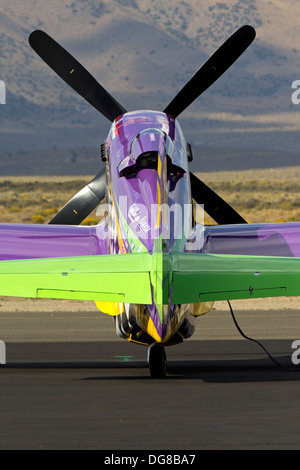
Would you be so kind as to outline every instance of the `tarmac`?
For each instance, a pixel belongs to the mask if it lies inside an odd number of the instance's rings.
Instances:
[[[196,335],[182,344],[166,348],[168,363],[167,376],[163,379],[151,379],[146,360],[148,348],[130,343],[117,337],[115,333],[112,318],[100,313],[92,302],[56,301],[0,298],[0,338],[6,345],[6,364],[0,365],[0,450],[73,449],[98,449],[104,451],[130,451],[229,450],[233,449],[268,450],[298,449],[300,445],[300,370],[291,358],[298,358],[296,340],[300,339],[300,298],[255,300],[247,302],[233,301],[232,306],[239,325],[247,336],[259,341],[277,363],[273,362],[259,344],[242,337],[235,326],[226,302],[217,302],[211,312],[197,319]]]

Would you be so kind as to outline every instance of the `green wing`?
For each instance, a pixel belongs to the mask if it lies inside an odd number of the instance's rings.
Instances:
[[[173,253],[161,256],[162,266],[158,266],[155,258],[147,253],[138,254],[104,255],[58,258],[0,261],[0,295],[37,298],[73,299],[99,301],[107,301],[140,304],[151,304],[154,279],[157,277],[157,287],[162,289],[162,304],[184,304],[218,300],[247,299],[261,297],[294,296],[300,295],[300,258],[202,254],[186,253]]]
[[[56,258],[0,261],[0,295],[5,296],[40,298],[73,299],[147,304],[152,302],[150,279],[150,266],[151,256],[147,254],[108,255]]]
[[[300,296],[300,258],[267,257],[259,256],[217,255],[208,254],[178,253],[172,256],[173,285],[172,302],[174,304],[237,299],[248,299],[262,297],[293,296]]]

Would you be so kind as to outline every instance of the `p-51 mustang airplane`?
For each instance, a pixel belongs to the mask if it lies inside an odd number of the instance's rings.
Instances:
[[[76,299],[95,301],[100,311],[113,316],[118,335],[130,341],[148,346],[148,361],[152,377],[163,377],[166,373],[166,357],[164,346],[177,344],[192,336],[195,326],[195,318],[209,311],[216,300],[246,299],[262,297],[291,296],[300,294],[300,223],[272,224],[248,224],[237,212],[193,174],[189,172],[189,162],[192,158],[191,147],[186,143],[177,118],[191,103],[226,71],[254,40],[256,31],[250,26],[242,26],[205,63],[162,112],[145,110],[128,112],[64,49],[45,33],[38,30],[29,35],[29,43],[41,58],[69,85],[113,123],[108,136],[101,148],[102,160],[106,162],[106,168],[69,201],[47,226],[8,224],[0,224],[0,295],[39,298]],[[204,209],[219,225],[207,226],[195,222],[191,208],[192,200],[204,205]],[[106,210],[104,219],[96,226],[79,225],[98,205]],[[99,205],[105,199],[105,205]]]

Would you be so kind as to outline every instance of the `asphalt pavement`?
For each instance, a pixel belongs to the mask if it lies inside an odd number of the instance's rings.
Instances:
[[[244,339],[236,329],[228,310],[215,310],[197,320],[197,328],[194,337],[180,345],[166,348],[168,360],[168,373],[164,379],[151,379],[146,360],[147,348],[120,339],[115,335],[112,319],[95,311],[28,311],[0,312],[0,338],[6,345],[6,364],[0,367],[0,449],[100,449],[104,451],[157,450],[161,451],[233,449],[298,449],[300,445],[300,371],[291,359],[298,351],[291,346],[300,336],[300,310],[242,310],[237,308],[236,316],[245,333],[259,341],[278,363],[274,363],[257,343]]]

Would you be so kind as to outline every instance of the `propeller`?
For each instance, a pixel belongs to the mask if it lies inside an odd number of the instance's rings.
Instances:
[[[126,112],[125,108],[112,97],[95,79],[76,59],[46,33],[40,30],[34,30],[29,37],[29,44],[33,49],[44,61],[51,68],[72,88],[84,98],[89,103],[112,122],[120,115]],[[48,224],[55,224],[78,225],[93,211],[105,196],[106,182],[106,171],[104,168],[62,208]]]
[[[247,223],[235,210],[218,195],[210,188],[197,177],[192,173],[190,171],[191,190],[192,196],[198,204],[204,204],[204,209],[219,225],[226,224],[243,224]]]
[[[95,79],[76,59],[46,33],[40,30],[34,30],[29,37],[29,44],[34,50],[44,61],[51,68],[72,88],[84,98],[89,103],[112,122],[120,115],[125,113],[126,111]]]
[[[106,184],[106,169],[104,168],[82,189],[59,211],[49,223],[50,224],[79,225],[97,206],[105,196]]]
[[[42,59],[70,86],[103,115],[112,122],[120,115],[126,113],[125,108],[112,97],[76,59],[46,33],[40,30],[34,30],[29,37],[29,44]],[[176,118],[181,113],[202,93],[220,77],[235,61],[242,54],[255,38],[255,30],[250,26],[246,25],[235,32],[208,60],[198,71],[175,97],[169,105],[165,108],[164,112]],[[76,225],[81,223],[95,208],[105,196],[106,178],[106,170],[103,169],[61,209],[49,223],[54,224],[63,224]],[[244,219],[221,198],[192,173],[190,173],[192,194],[193,198],[199,203],[204,203],[206,212],[218,223],[224,224],[247,223]]]
[[[238,58],[247,48],[251,44],[254,39],[256,34],[254,28],[248,25],[245,25],[239,29],[230,37],[222,45],[204,64],[187,83],[164,110],[164,113],[169,114],[176,118],[201,94],[217,80]]]

